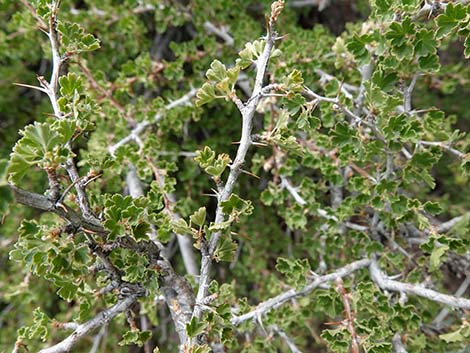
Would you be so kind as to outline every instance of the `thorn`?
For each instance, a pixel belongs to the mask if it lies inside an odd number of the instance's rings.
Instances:
[[[288,32],[287,34],[285,34],[281,36],[277,36],[274,40],[282,40],[289,36]]]
[[[255,146],[265,147],[269,147],[269,145],[265,143],[255,142],[250,143]]]
[[[37,90],[47,94],[47,92],[44,88],[36,86],[26,84],[18,83],[17,84],[16,82],[12,84],[17,86],[29,88]]]
[[[56,205],[56,206],[62,208],[66,214],[67,213],[68,213],[67,209],[61,202],[57,202]]]
[[[248,171],[241,169],[241,173],[242,172],[246,174],[256,178],[256,179],[260,179],[260,177]]]
[[[231,143],[232,145],[236,145],[242,143],[239,141],[232,141]]]
[[[201,196],[215,197],[216,198],[219,196],[215,194],[212,194],[202,193]]]

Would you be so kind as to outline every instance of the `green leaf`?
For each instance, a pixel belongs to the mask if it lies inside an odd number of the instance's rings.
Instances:
[[[64,96],[72,97],[73,96],[75,92],[81,93],[82,89],[82,79],[74,73],[69,73],[66,75],[62,76],[59,78],[60,90],[61,95]]]
[[[171,226],[174,233],[181,235],[187,235],[192,236],[193,234],[193,232],[185,220],[181,218],[178,219],[173,221]]]
[[[76,53],[86,51],[93,51],[99,48],[100,44],[99,40],[95,38],[92,34],[86,33],[83,27],[76,23],[72,23],[67,21],[59,21],[57,26],[57,30],[61,33],[61,37],[62,45],[65,47],[67,52],[72,53]]]
[[[418,65],[421,70],[429,72],[434,72],[439,70],[441,66],[439,60],[439,58],[437,54],[428,54],[427,56],[423,56],[418,59]]]
[[[202,151],[196,151],[197,156],[194,158],[196,162],[198,162],[201,168],[205,169],[206,168],[212,164],[215,158],[215,152],[209,147],[207,146],[206,145]]]
[[[444,246],[435,247],[432,252],[430,258],[430,271],[432,272],[438,270],[440,266],[444,259],[445,254],[446,254],[449,249],[450,248],[446,245],[442,245]]]
[[[186,325],[186,331],[189,337],[194,338],[204,333],[208,326],[207,322],[200,321],[193,317],[190,322]]]
[[[231,161],[230,157],[226,154],[220,154],[216,157],[218,158],[212,162],[210,166],[209,164],[205,169],[206,172],[214,177],[220,177],[225,170],[228,165]]]
[[[206,217],[206,209],[205,207],[201,207],[194,213],[190,217],[191,222],[201,227],[204,225]]]
[[[232,217],[237,217],[241,215],[250,215],[253,209],[251,201],[241,199],[238,195],[232,193],[228,200],[221,202],[222,209],[225,215],[229,215]]]
[[[283,80],[283,82],[287,90],[294,92],[297,92],[302,91],[304,81],[302,77],[302,73],[299,70],[295,69]]]
[[[367,36],[360,36],[354,35],[346,44],[347,50],[357,59],[359,66],[370,62],[371,57],[366,45],[370,42],[371,38]]]
[[[464,42],[464,55],[466,59],[469,59],[470,57],[470,36],[467,36],[467,37]]]
[[[290,282],[294,284],[296,288],[300,288],[306,285],[307,279],[309,274],[311,270],[310,265],[307,259],[297,259],[293,260],[279,257],[276,264],[276,269],[287,277]]]
[[[197,95],[196,106],[200,107],[201,106],[210,102],[217,98],[215,92],[213,85],[212,85],[208,83],[204,83],[202,87],[198,90]]]
[[[432,215],[437,215],[442,212],[442,208],[439,203],[435,202],[427,201],[423,206],[424,210]]]
[[[67,142],[66,138],[70,137],[70,133],[66,133],[65,135],[61,135],[61,131],[70,129],[65,129],[66,123],[60,123],[52,124],[35,122],[34,124],[28,126],[21,132],[22,138],[16,143],[10,156],[9,166],[7,170],[9,183],[17,185],[30,169],[33,166],[38,166],[41,168],[55,168],[61,163],[65,162],[68,156],[68,152],[64,153],[63,145]],[[57,128],[59,125],[60,129]]]
[[[123,338],[118,344],[121,346],[134,344],[140,347],[141,347],[145,344],[144,343],[150,339],[152,335],[152,331],[141,331],[137,329],[133,330],[128,331],[123,334]]]
[[[439,339],[440,338],[446,342],[448,343],[463,342],[465,339],[461,332],[461,329],[458,330],[453,332],[439,335]]]
[[[464,20],[467,14],[465,8],[459,3],[455,5],[453,3],[449,3],[446,7],[444,13],[438,16],[436,20],[438,28],[436,33],[437,39],[441,39],[446,36],[450,33],[454,31],[461,21]]]
[[[437,43],[434,37],[434,33],[429,30],[423,28],[415,34],[416,38],[415,49],[417,56],[427,56],[431,54],[435,54],[437,50]]]
[[[211,64],[209,69],[206,73],[206,77],[210,80],[215,82],[219,82],[226,78],[227,76],[227,71],[225,65],[223,64],[218,60],[214,60]]]
[[[237,244],[233,241],[232,240],[230,236],[222,236],[214,252],[213,258],[218,262],[222,261],[229,262],[233,260],[233,257],[237,249]]]

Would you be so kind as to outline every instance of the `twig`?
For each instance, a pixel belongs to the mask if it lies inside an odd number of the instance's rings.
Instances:
[[[270,327],[275,333],[279,335],[289,348],[292,353],[302,353],[299,348],[298,348],[290,337],[281,329],[276,325],[274,325]]]
[[[392,341],[395,353],[407,353],[407,351],[404,344],[403,344],[401,335],[398,333],[396,333],[393,338]]]
[[[432,322],[432,326],[433,324],[438,330],[442,328],[443,324],[443,322],[449,313],[449,309],[447,308],[443,308]],[[470,285],[470,276],[466,276],[465,280],[463,281],[455,293],[455,297],[461,297],[466,291]]]
[[[281,176],[281,187],[285,188],[292,196],[297,203],[302,206],[308,204],[303,197],[299,194],[297,190],[285,176]],[[348,228],[355,230],[364,232],[369,230],[369,227],[349,222],[342,223]],[[326,210],[322,209],[317,209],[317,212],[320,217],[337,222],[339,222],[339,220],[336,216],[328,214]]]
[[[234,41],[233,37],[229,35],[227,30],[223,27],[219,28],[215,26],[215,25],[208,21],[204,21],[204,29],[210,34],[214,34],[220,38],[224,40],[225,44],[229,46],[233,46],[234,45]]]
[[[107,329],[107,325],[103,325],[100,330],[98,334],[94,337],[92,347],[89,353],[97,353],[99,349],[99,346],[103,337],[104,336],[105,336]]]
[[[117,302],[115,305],[108,309],[103,311],[93,318],[85,323],[79,325],[71,335],[59,343],[51,347],[39,351],[39,353],[58,353],[69,352],[76,343],[83,337],[87,335],[92,331],[109,323],[117,315],[126,311],[132,306],[139,296],[136,292]]]
[[[350,307],[349,296],[344,287],[343,282],[341,278],[337,278],[335,281],[336,283],[336,287],[337,291],[341,297],[343,302],[344,311],[346,315],[346,326],[348,330],[351,335],[351,353],[360,353],[359,339],[356,333],[354,325],[354,318],[351,306]]]
[[[414,74],[412,79],[410,85],[403,90],[403,108],[405,109],[405,113],[409,113],[411,110],[411,97],[413,93],[413,91],[416,85],[416,81],[418,80],[419,74],[418,72]]]
[[[122,146],[132,141],[137,139],[149,126],[160,121],[164,116],[164,112],[158,112],[152,120],[145,120],[137,124],[135,128],[130,132],[130,134],[108,148],[111,155],[114,156],[117,149]],[[188,104],[192,98],[196,95],[198,89],[192,89],[186,94],[180,98],[166,105],[163,110],[166,111],[170,110],[178,106]]]
[[[360,115],[362,111],[366,94],[366,88],[365,83],[370,80],[371,77],[375,66],[375,64],[373,60],[371,60],[371,62],[360,67],[359,70],[361,74],[361,82],[359,90],[359,92],[355,101],[356,107],[355,113],[356,115]]]
[[[453,218],[445,222],[441,223],[433,229],[437,232],[440,233],[445,233],[449,231],[456,225],[469,215],[467,212],[466,214],[459,216]]]
[[[412,294],[456,308],[470,309],[470,299],[460,298],[435,291],[418,284],[413,284],[405,283],[393,280],[385,276],[385,275],[379,268],[375,259],[370,264],[370,271],[372,279],[378,286],[384,290],[399,292],[403,292],[407,294]]]
[[[446,150],[461,159],[465,157],[467,155],[466,154],[459,151],[449,146],[451,145],[445,142],[435,141],[419,141],[419,145],[420,144],[428,146],[436,146]]]
[[[346,277],[354,272],[369,266],[371,262],[369,259],[364,259],[349,264],[329,274],[317,277],[310,283],[301,289],[297,291],[295,289],[291,289],[265,301],[257,305],[255,309],[247,313],[238,316],[234,316],[231,320],[231,323],[236,326],[244,322],[261,316],[273,309],[277,308],[289,301],[298,297],[307,295],[308,294],[321,285],[325,283],[334,281],[338,278]]]
[[[311,7],[315,6],[318,7],[318,11],[322,11],[330,4],[331,0],[293,0],[288,2],[289,6],[293,8]]]
[[[54,213],[67,220],[77,229],[82,229],[94,233],[104,235],[108,233],[101,224],[89,220],[85,218],[70,207],[63,204],[59,207],[56,203],[48,199],[46,196],[26,191],[14,186],[10,185],[10,188],[14,194],[17,202],[37,209]]]

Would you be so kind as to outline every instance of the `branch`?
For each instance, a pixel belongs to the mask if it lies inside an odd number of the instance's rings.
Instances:
[[[413,77],[409,86],[405,88],[403,93],[404,105],[404,109],[407,114],[411,111],[411,106],[412,94],[418,78],[419,77],[419,73],[414,73]]]
[[[109,146],[108,150],[113,157],[117,149],[122,146],[134,140],[134,141],[151,125],[160,121],[164,116],[164,112],[158,112],[152,120],[145,120],[137,124],[135,128],[131,131],[129,135],[125,137],[113,145]],[[191,99],[196,95],[198,89],[192,89],[186,94],[180,98],[166,105],[164,108],[165,111],[170,110],[178,106],[188,104]]]
[[[257,305],[255,309],[247,313],[232,318],[231,323],[236,326],[248,320],[252,320],[263,315],[271,310],[279,307],[294,298],[307,295],[322,284],[336,280],[336,279],[345,277],[363,268],[367,267],[371,264],[371,260],[367,259],[363,259],[352,263],[345,266],[332,273],[317,277],[311,282],[298,291],[291,289],[265,301]]]
[[[412,284],[396,281],[388,278],[379,268],[377,263],[374,259],[370,264],[370,271],[372,279],[381,289],[415,295],[456,308],[470,309],[470,299],[460,298],[435,291],[418,284]]]
[[[196,261],[193,249],[193,245],[190,238],[177,233],[176,235],[178,243],[187,273],[193,276],[197,276],[199,274],[199,270]],[[143,195],[142,186],[138,177],[134,166],[130,166],[126,179],[130,193],[132,197],[138,197]],[[165,207],[169,213],[172,220],[176,220],[180,218],[178,214],[173,212],[169,207]],[[163,197],[173,204],[175,201],[174,195],[165,193]],[[157,182],[162,186],[163,182],[162,177],[156,173]],[[155,236],[151,240],[155,242],[158,241]],[[164,247],[160,243],[160,247]]]
[[[79,325],[71,335],[59,343],[51,347],[39,351],[39,353],[58,353],[69,352],[72,348],[80,339],[88,334],[92,331],[100,327],[107,325],[114,317],[130,308],[136,301],[139,296],[139,293],[135,293],[119,301],[115,305],[108,309],[103,311],[87,322]]]
[[[249,148],[252,143],[251,136],[253,121],[253,117],[260,98],[268,62],[276,39],[273,27],[276,19],[282,9],[283,1],[278,1],[273,3],[272,8],[272,12],[268,26],[265,46],[263,52],[259,57],[256,64],[257,71],[252,96],[241,111],[242,119],[242,130],[240,142],[234,162],[230,165],[230,172],[226,183],[222,190],[218,193],[218,200],[215,220],[215,224],[221,224],[225,219],[222,207],[222,202],[226,201],[231,195],[236,182],[242,170],[242,167],[245,162],[245,158]],[[201,263],[199,287],[196,298],[196,305],[192,316],[199,320],[202,313],[202,303],[208,293],[209,284],[211,279],[210,272],[212,261],[212,257],[221,236],[221,231],[211,235],[211,237],[208,244],[202,244],[201,248],[202,258]]]
[[[419,145],[420,144],[427,146],[436,146],[446,150],[452,154],[453,154],[459,158],[461,159],[465,157],[467,155],[451,147],[449,143],[437,141],[419,141]]]
[[[285,188],[292,196],[297,203],[302,206],[306,205],[307,203],[303,197],[298,193],[297,188],[295,188],[285,176],[281,176],[281,187]],[[351,229],[364,232],[369,230],[368,226],[364,226],[357,224],[348,222],[341,223]],[[326,210],[322,209],[317,209],[318,215],[323,218],[337,222],[339,222],[338,218],[333,215],[329,215]]]
[[[37,209],[54,213],[67,220],[77,229],[82,229],[86,232],[96,233],[102,235],[104,235],[108,233],[101,224],[85,218],[67,205],[60,203],[55,203],[48,199],[46,196],[24,190],[10,184],[10,188],[13,192],[17,201],[21,204],[32,207]]]
[[[346,291],[344,287],[343,282],[341,278],[337,278],[335,281],[336,283],[336,287],[337,291],[341,297],[343,302],[344,311],[346,315],[346,325],[347,329],[351,335],[351,353],[360,353],[359,338],[356,333],[354,323],[354,318],[352,309],[349,300],[349,295]]]
[[[293,0],[288,3],[290,7],[294,8],[311,7],[318,7],[318,11],[322,11],[327,7],[330,5],[330,0]]]
[[[468,217],[469,214],[468,213],[463,215],[455,217],[445,222],[441,223],[435,227],[435,231],[439,233],[445,233],[451,230],[451,229],[465,218]]]
[[[276,325],[271,326],[271,327],[274,332],[277,333],[286,344],[289,348],[292,353],[302,353],[289,336],[282,330]]]
[[[52,72],[49,83],[48,88],[48,95],[50,99],[56,117],[60,118],[64,115],[60,110],[58,103],[57,95],[58,89],[58,83],[60,72],[61,67],[63,60],[60,55],[60,49],[59,37],[56,29],[57,19],[57,15],[59,8],[60,0],[55,0],[52,4],[51,15],[49,21],[49,31],[48,36],[50,41],[52,53]]]
[[[219,28],[218,29],[215,25],[208,21],[204,21],[204,29],[210,34],[214,34],[218,37],[224,40],[225,44],[229,46],[233,46],[234,44],[234,39],[228,33],[227,29],[223,27]]]
[[[443,308],[432,322],[432,325],[436,326],[438,330],[442,328],[442,323],[445,319],[449,313],[449,309],[447,308]],[[458,289],[455,293],[455,297],[460,297],[465,293],[467,289],[470,285],[470,276],[469,274],[461,284]]]
[[[392,341],[395,353],[407,353],[406,349],[402,341],[402,338],[400,334],[398,333],[396,333],[393,338]]]

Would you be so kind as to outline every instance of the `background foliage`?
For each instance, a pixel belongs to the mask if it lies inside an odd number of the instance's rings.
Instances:
[[[468,144],[470,56],[470,6],[464,1],[436,2],[380,0],[372,1],[288,1],[275,26],[279,36],[267,67],[263,86],[274,84],[260,95],[253,121],[253,140],[230,197],[220,203],[214,195],[226,181],[240,145],[242,125],[234,94],[249,104],[256,75],[254,62],[264,54],[267,19],[272,1],[239,0],[143,1],[130,0],[62,1],[55,24],[64,61],[58,82],[57,112],[45,93],[29,87],[54,74],[50,43],[40,24],[49,21],[52,2],[45,0],[23,1],[0,0],[0,212],[3,216],[0,232],[0,351],[37,351],[61,341],[69,334],[60,323],[85,322],[123,298],[122,285],[106,292],[114,275],[98,269],[106,261],[119,270],[118,280],[145,290],[132,310],[87,335],[72,350],[87,353],[99,344],[99,351],[133,352],[176,351],[180,342],[163,293],[164,270],[154,267],[151,242],[164,244],[174,272],[186,277],[190,293],[197,293],[198,277],[188,271],[175,232],[191,240],[198,267],[209,236],[222,235],[213,253],[214,269],[206,310],[183,327],[191,342],[186,351],[271,352],[359,352],[465,352],[470,338],[469,307],[461,306],[442,316],[443,305],[408,291],[383,288],[367,266],[341,281],[334,281],[242,323],[235,319],[255,309],[257,304],[293,289],[302,290],[318,277],[361,259],[374,259],[385,273],[397,275],[398,281],[422,285],[442,293],[469,296],[468,211],[470,207],[468,183]],[[77,164],[94,215],[107,231],[92,234],[73,228],[55,212],[46,212],[16,203],[9,184],[58,200],[75,212],[80,213],[78,196],[64,166],[73,158]],[[135,171],[144,193],[136,198],[129,180]],[[144,127],[138,137],[117,145],[139,127]],[[215,221],[218,206],[225,215],[224,222]],[[184,104],[171,104],[184,96]]]

